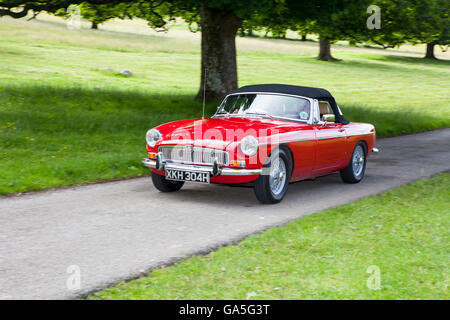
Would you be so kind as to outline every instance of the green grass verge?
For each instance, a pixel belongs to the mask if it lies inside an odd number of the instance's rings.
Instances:
[[[192,100],[199,86],[199,40],[197,35],[177,36],[144,35],[116,32],[83,30],[71,32],[59,23],[29,22],[0,18],[0,170],[0,195],[101,180],[144,175],[147,171],[141,167],[140,161],[145,155],[144,134],[150,128],[161,123],[177,119],[200,117],[202,105]],[[256,83],[282,83],[324,87],[332,91],[348,120],[374,123],[379,137],[429,130],[450,126],[449,61],[427,61],[417,58],[370,54],[363,49],[355,48],[335,51],[335,55],[344,60],[337,63],[319,62],[307,51],[310,45],[292,41],[238,38],[238,58],[240,85]],[[130,69],[134,74],[129,79],[118,74],[121,69]],[[216,107],[212,104],[207,107],[210,114]]]
[[[427,179],[352,203],[295,220],[287,225],[249,236],[237,245],[230,245],[203,256],[195,256],[166,268],[155,270],[146,277],[113,286],[87,298],[92,299],[244,299],[248,298],[257,299],[449,299],[448,287],[450,252],[448,245],[450,225],[450,174],[445,173],[431,179]],[[379,290],[368,289],[367,282],[372,273],[367,273],[369,266],[379,267],[381,281]]]

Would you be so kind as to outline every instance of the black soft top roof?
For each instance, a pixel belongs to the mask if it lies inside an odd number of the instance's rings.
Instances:
[[[291,85],[279,84],[261,84],[257,85],[251,85],[245,86],[231,91],[227,94],[252,93],[275,93],[295,95],[306,97],[319,100],[328,101],[335,115],[336,122],[344,124],[348,124],[349,123],[341,113],[336,103],[334,98],[328,90],[321,88],[307,87]]]
[[[288,94],[302,96],[311,98],[316,99],[331,99],[333,98],[329,91],[325,89],[320,88],[297,86],[293,85],[277,84],[261,84],[257,85],[252,85],[244,86],[240,88],[230,91],[229,94],[248,93],[275,93]]]

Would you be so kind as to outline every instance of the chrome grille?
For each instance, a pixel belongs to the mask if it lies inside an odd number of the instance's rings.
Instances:
[[[219,164],[222,165],[229,165],[229,156],[228,152],[220,150],[210,148],[206,148],[189,146],[160,146],[158,151],[162,153],[164,159],[168,161],[184,163],[203,164],[212,165],[216,157]]]

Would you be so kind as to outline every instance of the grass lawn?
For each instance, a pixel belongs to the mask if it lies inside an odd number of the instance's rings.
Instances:
[[[0,24],[0,195],[92,181],[144,175],[148,172],[141,167],[140,160],[145,154],[144,132],[155,125],[172,120],[201,116],[201,104],[192,100],[199,86],[200,66],[199,35],[189,33],[179,25],[167,34],[80,30],[71,32],[56,18],[34,21],[14,20],[3,16]],[[314,59],[316,44],[285,40],[256,39],[238,38],[239,85],[259,83],[283,83],[325,87],[334,94],[347,118],[352,121],[370,122],[375,125],[379,136],[389,136],[450,126],[450,60],[428,61],[413,56],[404,57],[379,50],[355,48],[344,46],[336,47],[334,55],[344,60],[338,63],[320,62]],[[107,24],[110,29],[127,30],[120,22]],[[129,78],[119,75],[122,69],[132,70],[133,76]],[[209,114],[216,108],[212,103],[208,108]]]
[[[448,290],[450,253],[448,245],[450,233],[450,174],[446,173],[349,204],[298,219],[286,225],[250,236],[238,244],[224,247],[204,256],[195,256],[166,268],[155,270],[146,277],[113,286],[87,298],[92,299],[312,299],[450,299]],[[374,273],[367,273],[370,266],[378,266],[380,273],[380,288],[376,290],[369,289],[366,282]]]

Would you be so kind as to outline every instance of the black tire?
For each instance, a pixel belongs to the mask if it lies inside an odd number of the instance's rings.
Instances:
[[[352,184],[359,183],[363,179],[365,171],[366,165],[366,157],[367,153],[365,144],[362,142],[358,142],[355,147],[353,151],[352,156],[346,168],[340,171],[340,175],[343,182]],[[358,162],[363,161],[358,166],[354,167],[354,161]],[[362,150],[362,160],[359,159],[360,153]]]
[[[154,185],[159,191],[164,192],[174,192],[180,190],[184,184],[184,182],[182,181],[174,181],[165,179],[165,177],[161,175],[152,172],[151,175],[152,181]]]
[[[292,171],[292,164],[291,159],[287,152],[282,149],[274,150],[264,165],[263,172],[257,180],[255,181],[254,190],[256,197],[259,201],[266,204],[270,204],[279,203],[284,197],[287,191]],[[273,192],[270,184],[270,168],[278,156],[284,162],[286,171],[285,176],[284,182],[280,182],[280,190],[277,194]]]

